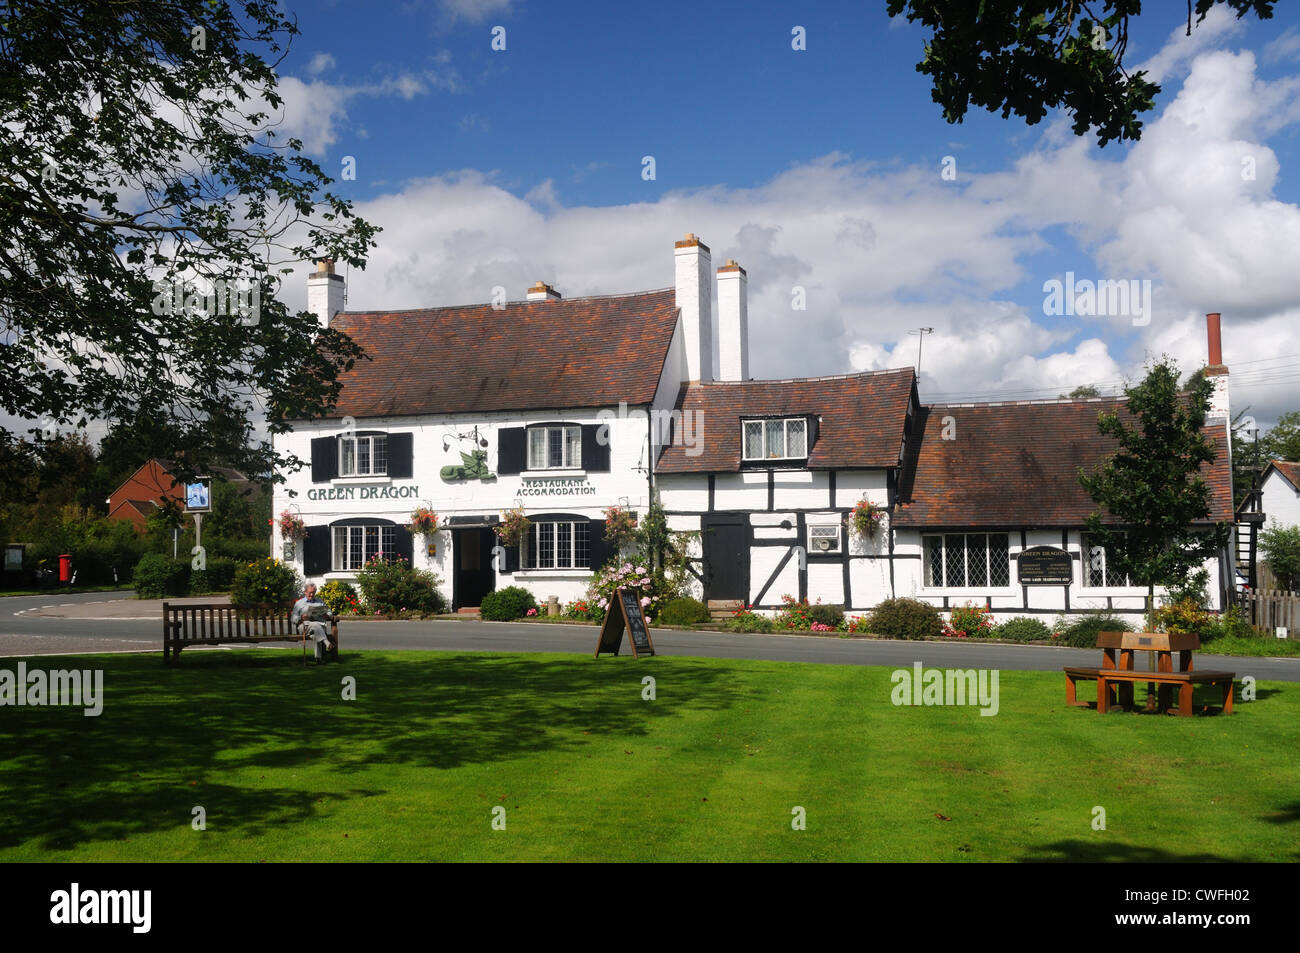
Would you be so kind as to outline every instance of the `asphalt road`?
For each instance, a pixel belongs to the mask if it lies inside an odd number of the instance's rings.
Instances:
[[[652,629],[652,637],[659,654],[840,664],[908,667],[917,661],[936,667],[1055,671],[1068,664],[1096,665],[1097,650],[969,643],[882,641],[829,637],[740,634]],[[125,599],[129,593],[88,593],[72,595],[0,598],[0,657],[102,652],[162,651],[160,619],[126,618],[95,620],[31,616],[30,610],[53,606],[81,606],[81,613],[91,609],[83,604]],[[466,619],[413,622],[348,622],[341,625],[340,637],[344,650],[357,649],[593,653],[599,632],[595,627],[529,623],[485,623]],[[1197,668],[1224,669],[1266,680],[1300,681],[1300,658],[1279,659],[1228,657],[1197,653]]]

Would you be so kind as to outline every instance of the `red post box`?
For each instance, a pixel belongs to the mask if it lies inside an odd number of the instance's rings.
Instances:
[[[60,554],[59,559],[59,581],[62,583],[68,583],[71,578],[71,564],[72,558],[71,554]]]

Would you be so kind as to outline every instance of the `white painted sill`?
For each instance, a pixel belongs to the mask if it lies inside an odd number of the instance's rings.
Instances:
[[[541,479],[568,478],[587,478],[587,471],[583,469],[548,469],[546,470],[524,470],[519,474],[521,478],[526,479],[536,478]]]

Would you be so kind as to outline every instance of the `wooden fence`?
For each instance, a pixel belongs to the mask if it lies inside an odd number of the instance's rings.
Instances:
[[[1269,589],[1261,590],[1245,593],[1241,597],[1241,604],[1252,625],[1272,633],[1280,626],[1287,627],[1289,639],[1300,639],[1300,593]]]

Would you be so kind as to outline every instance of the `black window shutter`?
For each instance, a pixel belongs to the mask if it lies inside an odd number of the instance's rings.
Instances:
[[[410,565],[413,561],[413,535],[407,527],[399,525],[395,527],[394,542],[395,556],[402,558]]]
[[[503,546],[505,554],[504,565],[500,571],[504,575],[512,574],[520,569],[520,548],[522,544],[509,546]]]
[[[332,529],[328,526],[307,526],[306,536],[303,542],[304,572],[305,576],[318,576],[330,571],[332,567],[330,538]]]
[[[605,537],[605,520],[601,518],[589,519],[589,539],[590,567],[594,572],[600,569],[614,554],[610,545]]]
[[[497,473],[502,474],[520,474],[525,468],[525,428],[504,428],[498,431],[498,452]]]
[[[603,424],[587,424],[582,426],[582,468],[587,471],[596,472],[608,472],[610,468],[610,454],[609,433],[603,444],[596,438]]]
[[[317,483],[330,481],[338,476],[338,437],[322,437],[311,439],[311,454],[312,482]]]
[[[808,455],[811,456],[819,431],[819,416],[813,415],[808,418],[806,438],[807,438],[806,450],[808,451]]]
[[[413,474],[413,436],[410,432],[388,434],[387,441],[388,461],[387,466],[389,477],[396,479],[410,479]]]

